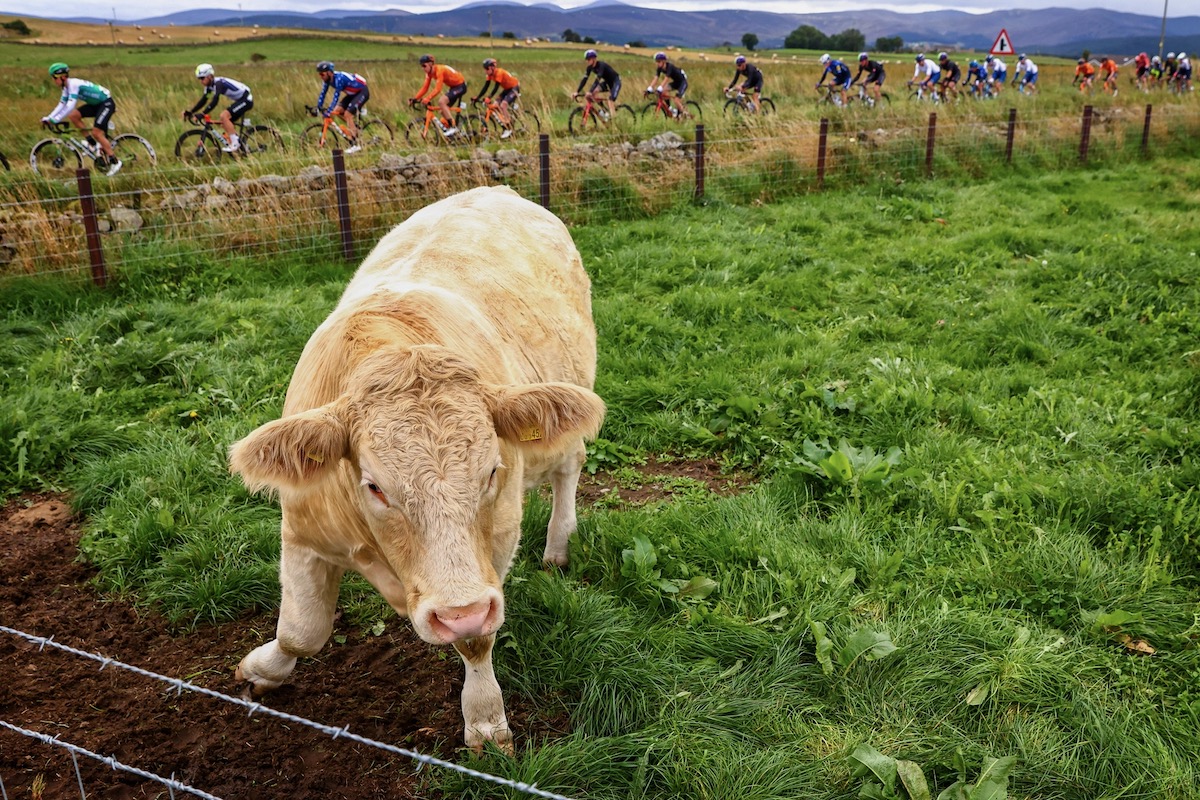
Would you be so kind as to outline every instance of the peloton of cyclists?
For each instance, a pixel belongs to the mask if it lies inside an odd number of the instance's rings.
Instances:
[[[840,93],[840,105],[845,107],[848,101],[847,91],[851,83],[851,75],[849,67],[840,60],[833,58],[827,53],[820,57],[820,64],[825,67],[821,77],[815,87],[819,89],[827,77],[831,78],[830,85]]]
[[[93,118],[90,134],[86,135],[86,142],[93,153],[102,152],[108,165],[107,175],[114,175],[121,169],[122,163],[115,155],[111,143],[106,135],[108,123],[117,108],[109,90],[102,86],[82,79],[70,77],[68,64],[56,62],[49,66],[49,73],[53,81],[62,91],[59,103],[48,115],[42,118],[42,124],[68,121],[81,131],[88,131],[83,118]]]
[[[688,87],[687,75],[681,68],[669,61],[666,53],[660,51],[655,54],[656,71],[655,77],[647,88],[647,93],[662,92],[664,85],[669,81],[670,89],[673,93],[671,101],[675,109],[675,115],[684,118],[692,117],[684,104],[683,99]],[[653,83],[655,79],[658,81],[657,86]]]
[[[192,108],[183,112],[183,119],[190,120],[199,112],[207,115],[215,108],[221,96],[229,98],[231,102],[228,108],[221,111],[219,121],[226,134],[227,142],[221,149],[226,152],[236,152],[240,145],[234,123],[242,118],[253,106],[252,94],[248,86],[233,79],[215,76],[213,65],[203,62],[195,68],[194,74],[204,87],[204,93]]]
[[[909,87],[915,83],[920,87],[929,91],[935,91],[941,76],[941,71],[939,66],[926,57],[924,53],[920,53],[915,57],[916,67],[912,78],[908,83]]]
[[[322,88],[316,104],[317,111],[327,117],[331,115],[339,117],[343,120],[349,133],[351,146],[344,151],[348,154],[362,150],[357,141],[356,113],[365,105],[369,98],[369,92],[365,78],[357,73],[349,73],[335,70],[335,65],[328,61],[319,61],[316,66],[316,70],[322,82]],[[333,94],[328,107],[324,107],[325,97],[332,87]]]
[[[419,63],[425,73],[425,80],[417,94],[410,99],[409,104],[415,106],[421,102],[432,103],[435,95],[438,99],[438,105],[445,127],[444,134],[448,137],[457,134],[458,130],[454,125],[454,113],[451,109],[458,106],[467,91],[466,77],[450,66],[436,63],[434,56],[425,53],[419,57]],[[445,94],[439,94],[443,86],[447,87]]]
[[[588,66],[573,96],[577,99],[584,94],[583,90],[589,76],[595,75],[595,80],[590,90],[586,94],[593,104],[600,99],[602,93],[610,120],[615,116],[615,102],[619,94],[621,86],[620,74],[611,66],[605,62],[599,60],[597,50],[590,49],[585,52],[585,60]]]
[[[1023,75],[1020,85],[1020,91],[1023,93],[1035,94],[1037,90],[1036,86],[1038,74],[1038,66],[1025,54],[1021,54],[1018,58],[1016,73],[1014,77],[1014,83]]]
[[[512,135],[510,108],[517,102],[519,95],[519,82],[517,78],[506,70],[500,67],[496,59],[488,57],[482,62],[486,80],[476,97],[472,98],[472,103],[477,103],[486,96],[493,97],[501,90],[498,106],[499,117],[503,130],[500,138],[507,139]]]
[[[873,96],[876,103],[880,100],[882,86],[886,77],[884,67],[882,62],[870,59],[868,53],[862,51],[858,56],[858,72],[851,83],[858,83],[864,74],[863,85]]]
[[[739,54],[735,59],[735,75],[725,90],[725,94],[729,96],[735,85],[739,80],[744,80],[739,89],[742,93],[750,95],[752,99],[748,109],[753,113],[757,113],[759,108],[764,79],[761,70],[753,64],[749,63],[745,56]]]

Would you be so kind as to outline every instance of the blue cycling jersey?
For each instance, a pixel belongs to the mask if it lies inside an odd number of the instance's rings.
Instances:
[[[334,93],[329,106],[330,110],[336,106],[340,95],[344,92],[348,95],[358,94],[366,88],[366,78],[356,73],[352,74],[340,71],[335,71],[332,80],[323,84],[322,89],[317,101],[317,110],[324,110],[324,101],[327,93],[332,86]]]
[[[826,75],[831,75],[839,83],[843,83],[849,79],[851,70],[846,64],[836,59],[831,59],[827,64],[821,79],[823,81]]]

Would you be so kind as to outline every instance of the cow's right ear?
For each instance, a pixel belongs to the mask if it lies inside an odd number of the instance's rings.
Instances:
[[[280,491],[307,491],[333,473],[340,459],[348,454],[349,442],[348,429],[338,410],[341,406],[336,402],[329,405],[267,423],[233,445],[230,452],[230,470],[240,474],[246,487],[255,492],[270,488]]]

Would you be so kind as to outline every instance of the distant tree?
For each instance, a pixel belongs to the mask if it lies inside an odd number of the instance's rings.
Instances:
[[[647,46],[644,41],[639,39],[627,43],[628,46],[632,48],[643,48]]]
[[[569,28],[562,32],[562,38],[564,42],[575,43],[580,43],[582,39],[581,35]]]
[[[865,35],[861,33],[858,29],[851,28],[843,31],[832,37],[831,44],[831,49],[847,51],[860,51],[866,48],[866,42]]]
[[[784,41],[784,47],[790,49],[828,49],[830,42],[829,37],[818,29],[811,25],[802,25],[789,34]]]
[[[588,44],[597,44],[597,40],[590,36],[585,36],[582,38],[582,42]]]
[[[517,38],[515,33],[511,31],[505,31],[502,35],[502,39],[515,39]]]
[[[902,51],[904,44],[901,36],[894,36],[890,37],[880,37],[875,40],[875,50],[879,52],[887,52],[892,53]]]
[[[1091,58],[1091,51],[1088,49],[1083,49],[1081,56],[1085,61],[1089,61]]]
[[[753,33],[744,33],[741,40],[743,45],[747,51],[753,51],[759,42],[759,37]]]
[[[21,36],[27,36],[31,35],[32,31],[22,19],[15,19],[5,23],[3,23],[0,27],[14,32]]]
[[[492,35],[490,31],[482,31],[484,32],[480,32],[479,36],[485,38],[491,38]]]

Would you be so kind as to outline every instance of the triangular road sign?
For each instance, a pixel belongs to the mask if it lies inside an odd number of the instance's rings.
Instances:
[[[1015,50],[1006,29],[1002,29],[988,52],[993,55],[1010,55],[1015,54]]]

